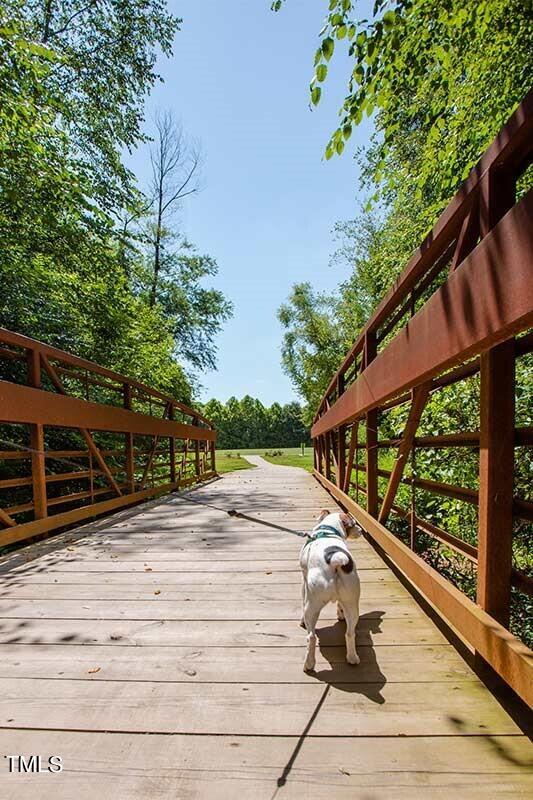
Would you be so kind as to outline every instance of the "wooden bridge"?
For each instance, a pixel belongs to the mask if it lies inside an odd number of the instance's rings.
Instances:
[[[311,527],[320,507],[336,507],[331,498],[303,469],[270,466],[234,473],[184,496],[171,496],[23,549],[3,559],[0,632],[1,754],[61,755],[65,772],[1,776],[4,798],[193,798],[334,798],[447,797],[525,797],[533,790],[532,745],[513,720],[367,541],[360,540],[352,547],[362,579],[362,613],[358,633],[359,668],[345,664],[343,626],[327,608],[320,625],[320,651],[315,674],[304,674],[305,633],[298,625],[300,613],[299,539],[277,530],[231,517],[215,508],[239,507],[259,519],[299,529]]]
[[[220,478],[216,475],[215,429],[199,412],[133,379],[16,333],[0,329],[0,549],[0,722],[2,798],[147,797],[211,798],[246,797],[372,798],[532,796],[532,750],[526,734],[531,725],[533,653],[509,631],[517,599],[532,595],[531,570],[515,559],[517,532],[533,521],[533,503],[514,486],[533,440],[533,428],[515,422],[515,376],[533,351],[533,191],[522,188],[533,147],[533,96],[528,96],[490,147],[366,325],[325,394],[312,429],[315,446],[314,477],[300,469],[266,466]],[[362,615],[357,635],[361,666],[344,663],[343,625],[327,614],[320,620],[320,657],[315,674],[303,674],[305,634],[300,628],[299,541],[281,528],[309,529],[320,508],[338,504],[355,514],[367,535],[352,547],[362,578]],[[479,381],[479,429],[420,433],[422,416],[437,393],[471,379]],[[477,485],[461,486],[419,474],[416,454],[460,447],[478,461]],[[420,510],[420,492],[463,504],[465,520],[477,519],[475,543],[437,523]],[[427,540],[470,565],[477,590],[464,592],[431,565],[421,543]],[[47,772],[49,756],[62,758],[63,772]],[[237,507],[253,520],[229,517],[226,510]],[[391,455],[386,469],[379,454]]]

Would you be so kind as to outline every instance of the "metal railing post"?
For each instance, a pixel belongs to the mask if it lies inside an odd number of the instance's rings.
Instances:
[[[125,457],[126,479],[128,490],[132,494],[135,490],[135,475],[134,452],[134,447],[133,434],[129,432],[125,434]],[[131,385],[128,383],[123,383],[123,404],[125,409],[132,410],[132,400]]]
[[[514,339],[481,354],[479,496],[477,601],[482,608],[506,627],[509,623],[509,615],[512,559],[514,448],[515,365],[514,356]]]
[[[175,484],[176,480],[176,452],[175,439],[172,435],[169,439],[169,449],[170,471],[170,482]],[[168,416],[169,420],[174,420],[174,405],[170,402],[168,409]]]
[[[340,489],[344,488],[346,469],[346,425],[341,425],[338,430],[337,449],[337,485]],[[343,374],[339,374],[337,381],[337,399],[339,399],[344,392],[345,388],[345,380]]]
[[[509,626],[512,559],[515,416],[515,342],[512,338],[480,355],[480,432],[477,603],[487,612],[505,626]],[[482,181],[480,194],[479,223],[481,238],[488,234],[515,202],[515,181],[500,170],[491,169]]]
[[[211,460],[211,471],[216,472],[216,457],[215,442],[211,441],[209,444]]]
[[[325,443],[325,475],[328,480],[331,480],[331,449],[332,445],[331,438],[331,432],[327,431],[324,437]]]
[[[201,475],[200,469],[200,457],[199,444],[199,440],[195,440],[194,445],[195,470],[195,474],[197,478]],[[193,425],[199,427],[199,422],[198,418],[193,418]]]
[[[35,519],[42,519],[47,517],[47,495],[46,490],[44,426],[40,424],[29,424],[31,449],[33,504]],[[27,350],[28,370],[28,384],[34,388],[41,389],[41,364],[39,351],[35,349]]]
[[[378,409],[373,409],[366,414],[366,490],[367,510],[373,517],[377,517],[378,513],[378,473]],[[364,363],[365,369],[376,356],[377,352],[377,343],[375,331],[370,331],[365,334],[364,357],[365,361]]]

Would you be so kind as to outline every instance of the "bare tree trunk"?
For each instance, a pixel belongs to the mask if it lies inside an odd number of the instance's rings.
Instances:
[[[52,0],[45,0],[44,5],[44,18],[43,31],[42,42],[45,43],[49,40],[52,16]]]
[[[156,301],[161,262],[161,248],[162,226],[164,193],[163,176],[163,169],[161,169],[160,182],[159,180],[157,203],[157,219],[154,240],[154,261],[152,285],[149,304],[152,309]],[[163,166],[162,162],[159,163]]]
[[[168,111],[157,116],[156,121],[156,137],[155,144],[150,154],[152,169],[151,195],[153,204],[157,210],[152,230],[153,259],[152,276],[149,297],[149,304],[151,308],[156,304],[163,259],[165,223],[166,219],[171,217],[180,204],[181,200],[188,195],[198,192],[200,188],[197,178],[197,173],[200,166],[200,153],[187,142],[180,126]]]

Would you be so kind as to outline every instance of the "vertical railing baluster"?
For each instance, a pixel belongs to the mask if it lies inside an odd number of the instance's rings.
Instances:
[[[417,528],[416,505],[416,479],[417,475],[416,462],[416,449],[414,439],[411,451],[411,476],[412,480],[411,485],[410,510],[410,546],[413,551],[416,551],[416,534]]]
[[[211,470],[216,473],[216,459],[215,442],[211,441],[209,444],[211,459]]]
[[[378,459],[378,450],[377,446],[378,438],[378,409],[373,409],[366,414],[366,485],[367,510],[372,516],[377,517],[378,513],[378,483],[377,479]],[[377,347],[376,332],[370,331],[365,334],[364,355],[364,365],[365,369],[376,356],[377,352]]]
[[[32,484],[34,515],[35,519],[42,519],[47,517],[47,503],[45,461],[44,425],[39,424],[29,424],[32,472]],[[28,368],[28,384],[34,388],[41,389],[41,363],[39,350],[30,348],[27,352]]]
[[[135,475],[134,452],[134,443],[133,434],[129,432],[125,433],[125,456],[126,478],[127,488],[128,492],[133,493],[135,490]],[[132,398],[131,385],[125,382],[123,385],[123,404],[125,409],[132,410]]]
[[[481,607],[505,626],[509,626],[512,556],[515,417],[515,341],[511,339],[481,354],[480,359],[480,432],[477,599]],[[492,168],[484,177],[481,185],[479,209],[479,224],[481,239],[488,234],[515,202],[515,180],[498,169]]]
[[[194,445],[195,470],[196,479],[200,476],[200,463],[199,440],[195,440]],[[199,428],[199,419],[195,417],[193,420],[193,425]]]
[[[95,500],[94,491],[94,466],[92,453],[89,450],[88,459],[89,470],[90,496],[91,504],[94,504]]]
[[[344,489],[346,465],[346,425],[341,425],[338,430],[337,449],[337,487],[342,490]],[[343,374],[339,374],[337,380],[337,399],[339,399],[344,392],[345,388],[345,380]]]
[[[328,430],[325,435],[325,475],[328,480],[331,480],[331,434]]]
[[[175,437],[170,435],[169,442],[170,477],[170,483],[176,483],[176,450]],[[170,402],[168,409],[168,416],[169,420],[174,420],[174,405]]]
[[[508,628],[509,622],[512,557],[513,509],[515,382],[514,338],[482,354],[480,361],[480,443],[477,600],[482,608]]]

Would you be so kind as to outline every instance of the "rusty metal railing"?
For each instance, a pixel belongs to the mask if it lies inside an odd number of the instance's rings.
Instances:
[[[136,503],[216,475],[215,452],[216,432],[211,422],[193,409],[141,383],[90,362],[21,335],[0,328],[0,368],[9,379],[0,381],[0,547]]]
[[[314,421],[315,477],[356,516],[369,534],[481,658],[490,664],[522,698],[533,702],[533,653],[508,632],[511,586],[531,595],[533,583],[530,576],[513,567],[513,525],[533,522],[533,502],[514,493],[515,450],[533,444],[533,428],[515,425],[515,367],[533,346],[533,189],[516,199],[516,184],[533,159],[533,97],[530,93],[514,113],[455,196],[365,326],[324,395]],[[479,381],[479,429],[417,436],[422,414],[437,393],[473,377]],[[478,486],[465,487],[420,477],[415,466],[416,453],[426,449],[463,448],[478,454]],[[416,491],[451,499],[477,512],[477,541],[469,542],[416,512]],[[422,535],[471,563],[477,588],[475,603],[417,554],[418,538]],[[401,434],[380,438],[392,409],[405,409]],[[379,454],[391,453],[387,470],[379,462]],[[397,499],[403,491],[404,504]],[[406,505],[407,488],[411,499]]]

